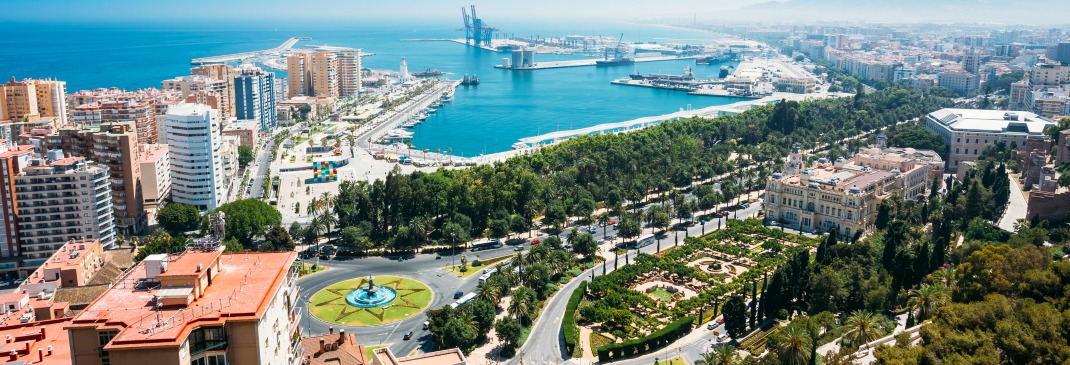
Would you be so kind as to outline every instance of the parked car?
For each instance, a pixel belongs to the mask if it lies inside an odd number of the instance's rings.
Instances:
[[[741,206],[741,208],[749,208],[750,204],[751,203],[742,203]]]
[[[413,337],[414,333],[413,331],[410,331],[406,333],[403,339],[405,340],[409,340]]]
[[[424,330],[428,330],[429,328],[429,323],[428,321],[424,321],[422,325],[422,329]]]
[[[539,239],[535,239],[531,241],[531,245],[537,245],[541,243],[541,240]]]
[[[597,230],[596,229],[594,225],[587,227],[587,232],[592,234],[596,233]]]
[[[724,321],[723,317],[721,317],[716,320],[717,325],[718,324],[723,324],[724,322]]]
[[[730,339],[727,334],[722,334],[717,337],[718,342],[728,342]]]
[[[463,295],[464,293],[461,291],[456,291],[454,294],[454,299],[460,299]]]
[[[710,322],[709,324],[708,322],[707,329],[709,330],[713,330],[717,326],[714,322]]]
[[[524,251],[524,246],[519,245],[515,247],[514,250],[515,251],[517,252]]]
[[[769,222],[769,226],[778,226],[781,224],[778,221],[774,220]]]
[[[729,212],[724,210],[717,212],[717,216],[718,215],[721,217],[727,217],[729,214]]]

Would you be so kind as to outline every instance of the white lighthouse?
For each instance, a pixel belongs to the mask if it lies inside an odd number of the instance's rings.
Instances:
[[[408,69],[407,63],[404,57],[403,56],[400,66],[400,73],[401,81],[404,82],[411,80],[412,77]]]

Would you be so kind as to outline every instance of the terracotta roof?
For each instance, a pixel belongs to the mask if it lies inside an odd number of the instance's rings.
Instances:
[[[365,365],[370,363],[366,357],[365,346],[357,344],[355,337],[351,334],[345,334],[346,339],[344,342],[340,341],[342,334],[326,334],[321,336],[306,337],[302,338],[300,344],[306,356],[304,365],[338,364],[351,365]],[[321,352],[320,341],[324,340],[324,350]]]
[[[109,262],[106,262],[97,273],[86,285],[109,285],[115,281],[122,273],[122,270],[117,267],[113,264]]]
[[[137,252],[127,249],[118,249],[112,250],[104,251],[104,261],[113,265],[121,270],[125,270],[134,265],[134,258]]]
[[[2,361],[7,361],[10,351],[16,351],[17,355],[16,363],[30,363],[44,365],[66,365],[72,363],[69,342],[69,336],[64,327],[72,321],[70,317],[60,319],[41,321],[0,327],[0,350],[3,354]],[[12,338],[12,342],[8,343],[2,342],[9,334]]]

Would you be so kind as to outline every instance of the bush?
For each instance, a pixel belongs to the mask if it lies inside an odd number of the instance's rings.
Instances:
[[[567,352],[574,353],[578,349],[577,345],[579,341],[579,330],[576,323],[575,314],[578,306],[586,290],[587,282],[583,281],[579,285],[572,293],[566,307],[565,313],[562,322],[562,331]]]
[[[512,346],[504,346],[499,350],[499,355],[504,358],[512,358],[516,353],[516,348]]]
[[[689,316],[673,322],[643,338],[628,340],[621,343],[617,343],[604,346],[596,350],[600,362],[605,362],[611,360],[632,356],[642,353],[646,353],[667,345],[673,341],[685,335],[690,331],[695,319]]]
[[[477,259],[473,261],[471,266],[474,267],[476,267],[483,266],[483,262]]]

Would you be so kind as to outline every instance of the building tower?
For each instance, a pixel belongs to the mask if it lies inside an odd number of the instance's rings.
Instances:
[[[274,74],[252,66],[243,66],[238,76],[234,79],[236,100],[236,111],[235,116],[240,120],[253,120],[258,122],[259,131],[264,132],[273,128],[277,125],[276,99]]]
[[[405,58],[403,56],[400,66],[400,77],[402,82],[408,81],[411,79],[411,75],[409,72],[407,62]]]
[[[33,153],[33,145],[16,145],[7,141],[0,141],[0,182],[0,221],[0,239],[4,239],[0,244],[0,258],[12,258],[20,255],[17,226],[17,206],[18,202],[16,194],[15,178],[21,171],[23,167],[28,166]],[[0,265],[0,276],[9,276],[18,271],[18,261],[10,262],[5,260],[6,265]]]
[[[362,76],[361,75],[361,49],[345,49],[336,52],[338,62],[339,84],[339,90],[340,96],[347,97],[357,97],[361,91]]]
[[[223,178],[221,123],[217,111],[203,104],[182,103],[171,106],[164,118],[164,122],[167,138],[166,142],[169,146],[172,184],[172,200],[177,203],[189,204],[203,210],[211,210],[224,203],[226,194],[222,187],[226,186]]]
[[[797,174],[803,170],[805,162],[803,153],[800,150],[799,146],[794,146],[791,153],[789,155],[787,162],[785,166],[785,173],[790,174]]]

